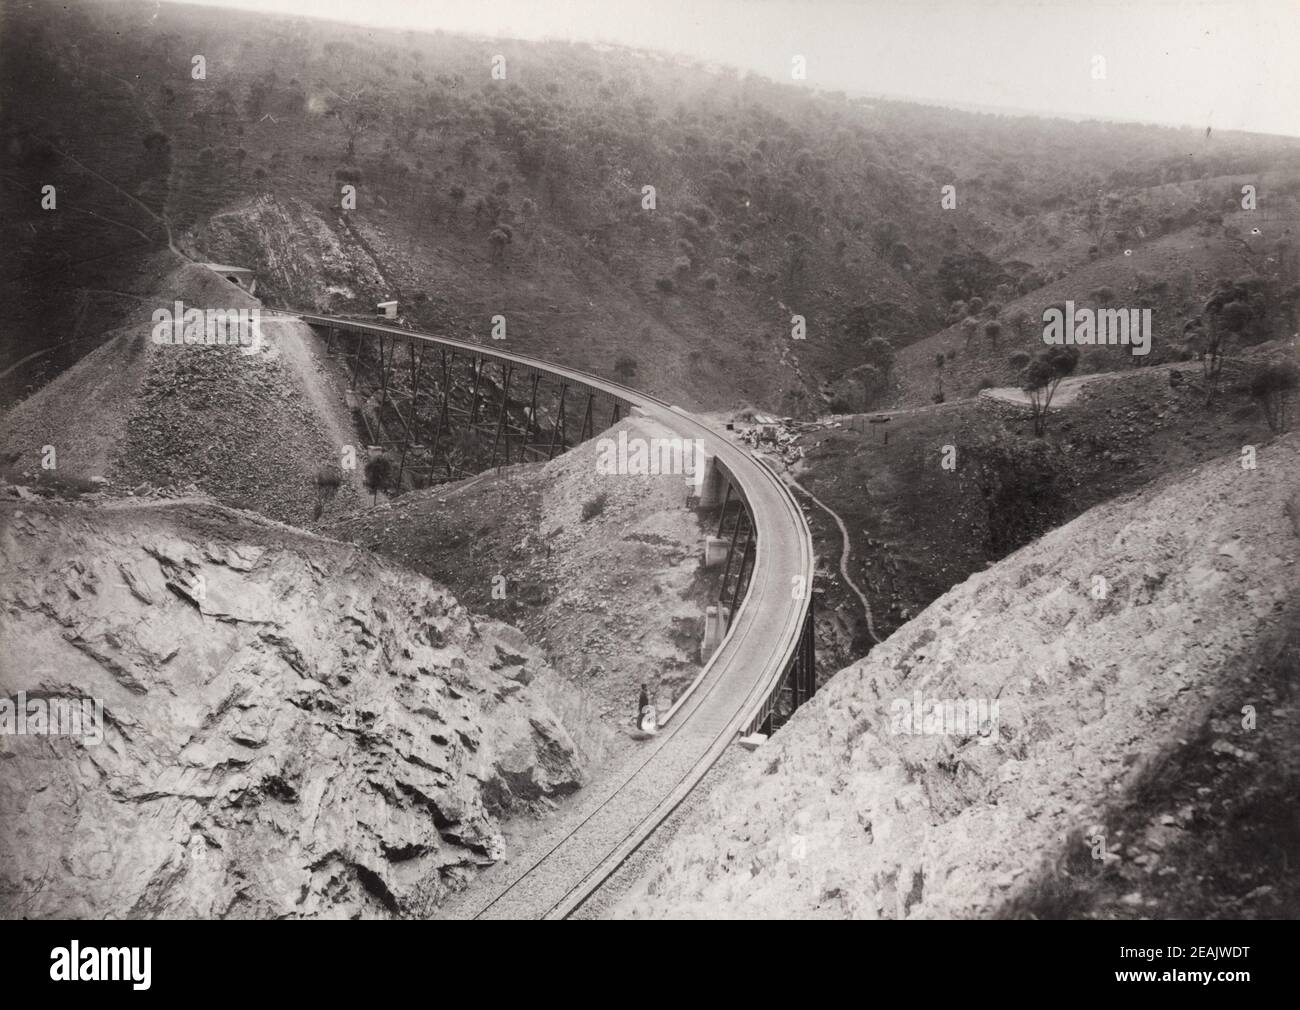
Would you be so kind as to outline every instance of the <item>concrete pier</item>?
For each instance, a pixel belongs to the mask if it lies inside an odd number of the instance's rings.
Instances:
[[[718,567],[725,563],[730,542],[724,537],[707,536],[705,541],[704,550],[704,567],[708,569]]]
[[[726,626],[729,615],[729,608],[721,605],[714,605],[706,608],[704,633],[700,649],[701,662],[705,664],[717,649],[725,634]]]

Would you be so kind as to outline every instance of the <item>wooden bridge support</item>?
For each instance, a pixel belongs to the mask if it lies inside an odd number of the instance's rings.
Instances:
[[[490,461],[489,468],[495,467],[499,444],[506,426],[509,402],[509,387],[513,365],[507,362],[502,362],[502,373],[501,402],[498,415],[496,431],[494,438]],[[509,437],[507,433],[505,448],[505,462],[509,464]]]
[[[587,394],[583,421],[578,440],[579,443],[586,441],[592,435],[593,417],[593,410],[595,395],[594,390],[588,390]]]
[[[356,390],[356,382],[361,363],[361,354],[364,338],[364,334],[358,331],[357,338],[357,343],[353,355],[353,365],[350,380],[349,389]]]
[[[470,360],[473,373],[473,388],[471,396],[471,404],[468,421],[471,427],[476,424],[479,404],[479,398],[478,393],[482,371],[483,359],[474,355]]]
[[[553,459],[557,445],[564,436],[565,428],[565,400],[568,388],[567,382],[561,382],[556,420],[553,430],[552,439],[548,451],[547,460]]]
[[[383,446],[397,455],[392,488],[400,493],[405,482],[457,478],[470,475],[454,462],[460,433],[468,429],[478,436],[469,457],[475,469],[514,463],[513,440],[518,438],[520,460],[549,460],[597,434],[605,407],[596,401],[610,395],[531,366],[524,368],[528,390],[512,399],[512,386],[518,386],[519,364],[489,354],[440,346],[434,359],[434,344],[398,333],[354,330],[343,324],[317,327],[330,353],[343,358],[349,391],[356,394],[368,444]],[[548,394],[556,396],[555,411],[544,429],[538,414],[539,402]],[[623,402],[613,397],[609,424],[615,424],[627,412]],[[457,362],[458,357],[468,359],[468,376]],[[500,380],[493,380],[494,362],[501,366]],[[569,430],[570,414],[578,429],[575,437]],[[543,379],[559,387],[542,390]],[[406,360],[401,360],[401,343],[407,344]]]

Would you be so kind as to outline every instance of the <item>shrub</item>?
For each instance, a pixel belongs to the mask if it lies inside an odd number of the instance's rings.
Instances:
[[[1280,433],[1288,428],[1290,399],[1300,384],[1300,370],[1293,362],[1277,361],[1265,365],[1258,369],[1251,378],[1248,388],[1249,394],[1259,402],[1265,414],[1268,425],[1273,432]]]
[[[337,489],[341,483],[341,474],[337,466],[333,464],[327,464],[318,468],[316,475],[316,482],[317,486],[323,489]]]
[[[365,488],[372,493],[372,505],[377,498],[377,493],[388,484],[393,474],[393,468],[391,460],[385,455],[378,455],[368,460],[364,470]]]
[[[1017,336],[1024,337],[1028,331],[1030,319],[1029,313],[1022,307],[1018,307],[1011,312],[1007,318],[1008,322]]]
[[[658,290],[665,293],[671,293],[674,289],[674,283],[672,279],[668,277],[660,277],[655,281],[655,285]]]
[[[635,375],[637,370],[638,364],[635,358],[625,355],[621,355],[616,361],[614,367],[615,374],[623,384],[627,385]]]
[[[1056,390],[1063,378],[1073,373],[1078,365],[1079,353],[1077,347],[1058,345],[1039,353],[1024,371],[1022,388],[1030,397],[1036,435],[1041,436],[1045,433],[1047,413]]]
[[[894,349],[888,340],[882,337],[875,337],[868,341],[865,352],[868,363],[872,364],[882,373],[887,376],[893,368],[895,356]]]
[[[586,522],[603,513],[609,498],[605,492],[601,492],[583,505],[581,515],[582,521]]]
[[[1021,294],[1027,294],[1042,287],[1045,281],[1042,275],[1036,271],[1029,271],[1021,278],[1017,288]]]

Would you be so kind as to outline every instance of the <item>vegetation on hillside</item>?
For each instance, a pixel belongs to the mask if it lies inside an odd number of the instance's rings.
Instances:
[[[86,279],[93,259],[175,239],[198,258],[229,252],[262,269],[270,299],[304,296],[269,268],[294,255],[300,235],[251,228],[234,243],[222,231],[252,198],[307,209],[336,235],[346,254],[375,264],[322,290],[330,263],[303,263],[296,273],[318,279],[316,300],[367,314],[378,298],[397,298],[413,323],[481,338],[492,314],[510,318],[511,341],[607,373],[636,345],[642,382],[661,384],[689,402],[728,396],[788,412],[813,413],[835,398],[848,405],[884,403],[913,387],[909,369],[882,368],[879,340],[899,350],[953,323],[963,340],[941,350],[1006,357],[1006,341],[1037,330],[1035,307],[1018,301],[1090,266],[1105,267],[1084,291],[1104,288],[1131,274],[1122,252],[1187,234],[1256,268],[1230,271],[1269,285],[1296,266],[1290,234],[1300,148],[1285,139],[977,114],[805,89],[649,53],[570,43],[530,43],[356,28],[316,20],[129,4],[11,13],[2,91],[46,95],[41,105],[5,102],[5,132],[18,152],[5,215],[16,235],[3,269],[18,299],[22,345],[52,339],[36,308],[52,274],[74,289],[113,287]],[[1199,282],[1150,278],[1162,325],[1182,327],[1189,304],[1205,300]],[[1258,187],[1262,230],[1241,219],[1242,182]],[[60,188],[62,212],[41,211],[37,194],[46,179]],[[947,377],[947,395],[967,395],[975,382],[959,364]],[[937,396],[932,368],[920,383],[922,403]],[[956,208],[940,206],[944,186],[955,186]],[[851,372],[852,387],[830,388]]]

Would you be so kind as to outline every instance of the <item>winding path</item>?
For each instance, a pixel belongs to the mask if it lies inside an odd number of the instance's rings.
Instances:
[[[838,526],[842,537],[842,547],[839,566],[842,577],[847,585],[861,601],[868,630],[873,640],[879,645],[882,641],[876,634],[873,617],[869,602],[865,594],[853,580],[848,571],[848,565],[852,555],[851,539],[847,527],[838,514],[790,476],[786,474],[785,479],[787,483],[805,495],[831,517]]]

